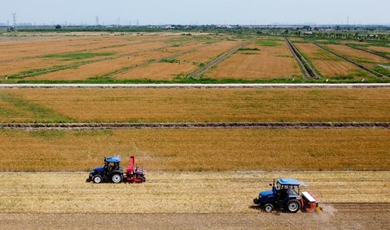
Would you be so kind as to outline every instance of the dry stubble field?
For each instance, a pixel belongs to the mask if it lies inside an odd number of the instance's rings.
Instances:
[[[148,181],[143,184],[100,184],[84,183],[87,173],[0,173],[0,181],[2,185],[0,203],[0,221],[3,229],[95,229],[102,225],[123,229],[133,228],[150,229],[314,229],[386,229],[390,222],[388,216],[390,212],[388,190],[390,184],[388,172],[252,172],[248,171],[206,172],[193,173],[183,172],[164,172],[154,171],[148,173]],[[320,197],[323,203],[324,213],[299,213],[295,214],[281,213],[265,214],[252,204],[252,200],[260,190],[268,189],[270,180],[276,177],[295,177],[305,181],[309,184],[308,190]]]

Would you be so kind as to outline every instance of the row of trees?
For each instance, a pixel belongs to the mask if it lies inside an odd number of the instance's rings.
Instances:
[[[259,34],[284,35],[289,36],[307,36],[319,38],[345,39],[364,40],[379,40],[390,41],[390,27],[385,27],[381,26],[375,27],[342,27],[338,26],[332,27],[318,27],[304,26],[288,27],[262,26],[245,26],[235,25],[225,26],[209,25],[195,26],[173,25],[165,27],[159,26],[120,27],[104,27],[100,26],[76,27],[63,27],[60,25],[49,27],[22,27],[18,28],[18,32],[51,32],[55,31],[60,32],[138,32],[161,32],[165,31],[193,33],[198,32],[213,33],[250,34],[258,33]],[[14,30],[8,30],[11,32]]]

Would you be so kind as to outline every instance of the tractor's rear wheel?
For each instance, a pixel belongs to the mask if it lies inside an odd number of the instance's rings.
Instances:
[[[97,184],[102,182],[103,178],[102,180],[102,177],[99,175],[93,177],[93,182]]]
[[[111,178],[113,183],[118,183],[122,182],[123,177],[121,175],[117,174],[113,174]]]
[[[263,210],[268,213],[272,212],[274,208],[272,204],[268,203],[264,205]]]
[[[301,205],[299,201],[294,199],[293,200],[289,200],[287,204],[287,208],[289,212],[296,213],[301,207]]]

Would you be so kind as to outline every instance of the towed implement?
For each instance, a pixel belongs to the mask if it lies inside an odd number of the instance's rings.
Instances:
[[[91,182],[98,183],[105,182],[120,183],[124,181],[132,183],[141,183],[146,181],[145,175],[147,171],[135,165],[135,161],[134,156],[130,156],[129,165],[126,169],[126,172],[123,172],[123,168],[120,164],[121,160],[121,156],[113,156],[109,157],[104,157],[104,166],[100,166],[93,169],[89,174],[89,176],[86,182]]]
[[[315,196],[309,192],[305,191],[301,193],[301,187],[308,187],[305,183],[292,178],[281,178],[269,185],[272,186],[272,190],[267,190],[260,192],[258,197],[253,200],[254,203],[258,205],[266,212],[271,212],[274,210],[280,210],[295,213],[300,210],[306,212],[322,212],[322,209],[319,204],[319,200]]]

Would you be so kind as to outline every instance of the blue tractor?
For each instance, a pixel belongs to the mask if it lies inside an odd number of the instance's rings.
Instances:
[[[272,190],[266,190],[259,193],[259,197],[253,200],[255,204],[260,205],[265,212],[271,212],[274,210],[280,210],[287,211],[292,213],[296,213],[301,209],[305,211],[310,212],[314,211],[318,208],[319,210],[318,201],[311,193],[307,192],[300,193],[300,186],[308,187],[305,183],[292,178],[281,178],[276,180],[274,180],[273,184],[269,184],[272,188]]]
[[[92,181],[95,183],[107,182],[120,183],[123,181],[123,170],[121,164],[120,166],[121,157],[119,156],[113,156],[111,157],[104,157],[104,166],[100,166],[95,168],[90,172],[89,177],[86,181],[88,182]]]

